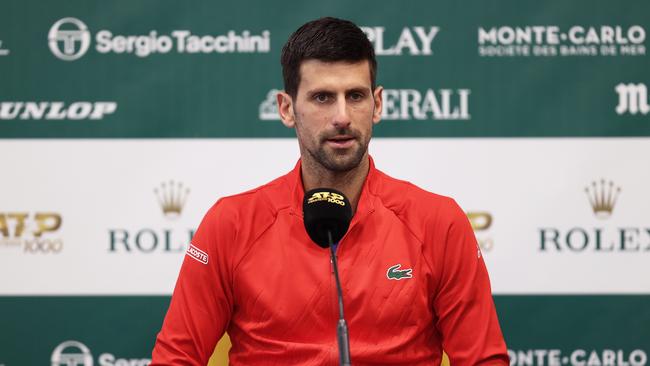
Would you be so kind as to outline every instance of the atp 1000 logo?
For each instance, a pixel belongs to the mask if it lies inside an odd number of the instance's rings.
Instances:
[[[58,253],[62,251],[63,247],[63,240],[55,235],[62,225],[62,217],[59,213],[45,212],[0,212],[0,247],[7,247],[22,248],[24,253]]]
[[[482,211],[475,211],[471,212],[467,212],[466,214],[474,231],[479,247],[481,251],[490,252],[494,247],[494,241],[489,232],[492,225],[493,217],[490,212]]]

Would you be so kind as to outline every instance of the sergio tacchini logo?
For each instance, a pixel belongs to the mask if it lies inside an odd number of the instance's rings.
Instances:
[[[87,51],[90,45],[91,39],[90,33],[86,25],[79,19],[71,17],[66,17],[56,22],[51,28],[48,34],[48,44],[51,51],[57,58],[67,61],[73,61],[83,56]],[[63,49],[60,48],[60,42],[63,42]]]
[[[389,267],[387,271],[386,275],[389,280],[395,280],[408,279],[412,278],[412,269],[406,269],[400,270],[401,264],[396,264],[396,265]]]

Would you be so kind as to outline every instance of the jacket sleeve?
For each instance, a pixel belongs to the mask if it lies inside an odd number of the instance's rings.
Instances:
[[[462,209],[451,199],[450,206],[444,210],[444,224],[437,227],[439,242],[434,244],[434,261],[439,279],[433,302],[436,315],[436,326],[442,335],[443,350],[448,354],[451,366],[478,365],[509,365],[509,360],[506,347],[499,324],[492,296],[488,273],[470,223]]]
[[[206,365],[218,341],[224,333],[231,316],[233,304],[229,249],[234,242],[236,234],[233,215],[225,208],[221,199],[206,214],[188,247],[164,322],[153,349],[151,366],[162,365]]]

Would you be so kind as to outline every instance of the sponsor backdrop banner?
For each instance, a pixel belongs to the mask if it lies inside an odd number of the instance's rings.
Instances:
[[[305,21],[328,14],[350,18],[362,26],[375,46],[380,63],[378,82],[386,87],[384,121],[375,134],[382,137],[541,136],[648,136],[647,53],[650,16],[645,2],[626,1],[593,7],[590,1],[576,1],[558,6],[527,4],[512,0],[494,4],[478,1],[462,7],[451,1],[376,4],[372,2],[305,4],[293,1],[270,4],[260,1],[240,5],[209,2],[188,6],[146,1],[133,5],[78,1],[61,3],[24,1],[3,5],[8,8],[0,14],[2,85],[0,92],[0,135],[8,137],[287,137],[293,134],[277,123],[272,90],[282,87],[278,54],[289,34]]]
[[[220,197],[255,187],[291,169],[299,156],[294,134],[279,123],[274,95],[282,86],[279,55],[287,36],[305,21],[328,15],[348,18],[361,25],[376,49],[379,65],[378,83],[385,87],[383,121],[375,128],[371,151],[379,169],[434,192],[454,197],[466,211],[486,260],[512,365],[647,365],[650,351],[650,248],[649,195],[650,115],[647,31],[650,27],[650,3],[630,0],[598,4],[583,0],[566,3],[479,2],[337,3],[266,2],[179,4],[145,1],[135,4],[71,1],[60,3],[28,1],[3,3],[0,13],[0,154],[3,164],[0,182],[0,357],[0,365],[147,365],[184,253],[203,214]],[[210,365],[227,364],[227,336],[216,349]]]

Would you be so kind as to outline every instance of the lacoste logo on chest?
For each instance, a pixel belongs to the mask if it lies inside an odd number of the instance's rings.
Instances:
[[[412,269],[399,269],[401,268],[401,264],[396,264],[396,265],[389,267],[387,271],[386,275],[389,280],[395,280],[408,279],[412,278]]]

